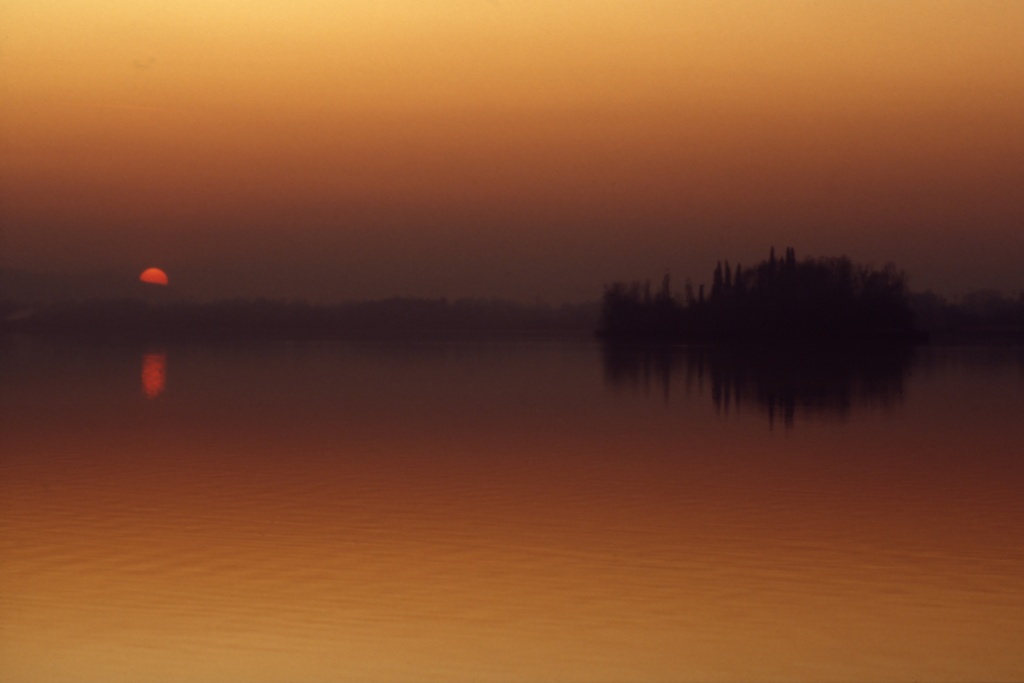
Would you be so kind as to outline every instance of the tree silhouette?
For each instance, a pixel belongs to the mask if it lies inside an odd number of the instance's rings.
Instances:
[[[695,302],[688,285],[687,295],[681,302],[671,294],[667,275],[656,298],[650,296],[650,283],[626,285],[618,282],[606,287],[602,310],[602,333],[610,338],[629,339],[698,340],[726,342],[787,341],[838,341],[868,339],[914,340],[919,334],[910,308],[905,274],[890,264],[878,269],[853,263],[848,257],[809,258],[798,262],[794,248],[787,248],[782,260],[776,259],[773,247],[767,260],[750,269],[731,271],[728,261],[716,263],[710,293],[706,300],[702,284]]]

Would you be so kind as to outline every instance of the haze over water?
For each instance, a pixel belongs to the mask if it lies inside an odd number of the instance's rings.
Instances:
[[[100,346],[8,338],[0,355],[0,429],[0,678],[6,681],[523,681],[1010,681],[1024,678],[1024,460],[1024,355],[1014,349],[927,349],[891,363],[849,359],[815,381],[704,350],[618,356],[593,342],[243,343]]]

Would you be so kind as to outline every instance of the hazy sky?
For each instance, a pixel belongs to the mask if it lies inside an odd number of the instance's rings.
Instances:
[[[589,0],[4,0],[0,19],[0,266],[64,272],[109,269],[134,274],[151,265],[164,267],[179,291],[213,296],[260,295],[342,299],[396,295],[497,296],[555,301],[597,298],[605,281],[672,275],[706,282],[717,258],[753,263],[774,246],[795,246],[799,255],[847,255],[865,262],[893,261],[910,272],[913,286],[949,293],[984,287],[1020,290],[1024,279],[1024,2],[913,0],[848,1]]]

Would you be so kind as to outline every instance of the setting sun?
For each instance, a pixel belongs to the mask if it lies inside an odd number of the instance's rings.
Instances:
[[[168,278],[165,272],[161,269],[153,267],[154,268],[149,268],[142,272],[139,278],[140,281],[145,283],[165,286],[168,285]]]

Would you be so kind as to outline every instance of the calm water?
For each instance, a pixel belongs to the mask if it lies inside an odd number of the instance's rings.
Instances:
[[[18,682],[543,681],[995,681],[1024,680],[1024,351],[1008,349],[932,349],[902,358],[741,357],[698,351],[639,355],[606,351],[590,341],[378,344],[306,343],[133,346],[74,345],[0,339],[0,680]]]

